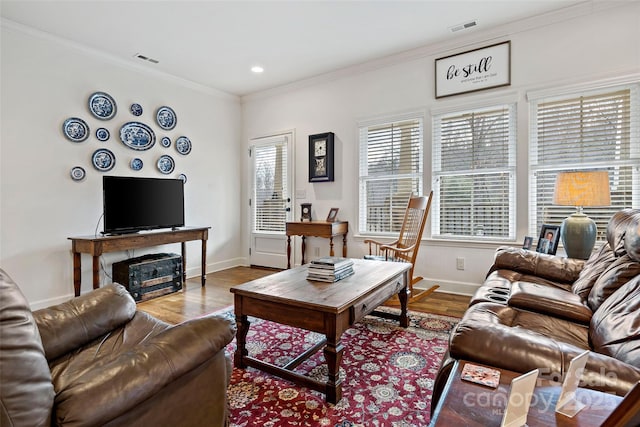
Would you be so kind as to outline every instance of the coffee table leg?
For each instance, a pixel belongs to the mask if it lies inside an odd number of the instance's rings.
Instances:
[[[409,278],[408,270],[403,274],[403,278],[405,285],[398,294],[399,299],[401,307],[400,319],[399,320],[400,326],[405,328],[409,326],[408,310],[407,309],[409,288],[408,284]]]
[[[327,336],[327,343],[324,350],[324,354],[328,367],[328,377],[326,393],[326,399],[328,403],[336,404],[342,399],[342,382],[339,376],[339,369],[341,364],[344,348],[339,338],[330,340]]]
[[[240,315],[236,314],[236,318],[237,332],[236,336],[237,344],[237,348],[234,357],[234,363],[236,367],[242,369],[246,368],[246,364],[244,362],[244,356],[248,356],[248,351],[246,348],[246,337],[249,329],[250,323],[246,315]]]

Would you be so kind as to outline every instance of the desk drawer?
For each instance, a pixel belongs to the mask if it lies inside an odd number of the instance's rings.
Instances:
[[[402,278],[397,278],[390,284],[365,297],[365,298],[359,301],[350,308],[350,323],[352,324],[360,320],[365,316],[370,313],[387,300],[394,295],[396,295],[403,287],[403,283]]]

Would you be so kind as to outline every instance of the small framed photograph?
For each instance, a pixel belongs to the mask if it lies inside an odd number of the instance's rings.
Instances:
[[[329,212],[328,216],[326,220],[328,222],[335,222],[337,219],[337,215],[339,208],[331,208]]]
[[[530,236],[525,236],[523,245],[522,249],[530,250],[532,246],[533,238]]]
[[[555,255],[557,250],[560,234],[560,226],[555,225],[543,224],[542,226],[537,244],[536,251],[540,253]]]

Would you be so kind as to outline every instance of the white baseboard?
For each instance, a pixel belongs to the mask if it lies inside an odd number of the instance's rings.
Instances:
[[[481,285],[482,284],[472,283],[458,282],[438,280],[425,278],[414,287],[417,289],[428,289],[434,285],[440,285],[436,292],[443,292],[460,295],[472,296]]]

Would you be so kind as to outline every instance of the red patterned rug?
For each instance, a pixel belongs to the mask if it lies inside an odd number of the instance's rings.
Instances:
[[[231,412],[231,427],[266,426],[426,426],[429,422],[431,396],[434,379],[448,346],[449,333],[459,319],[426,313],[410,312],[410,328],[402,328],[394,321],[369,316],[343,334],[342,341],[345,348],[340,373],[343,380],[343,398],[335,405],[326,403],[322,394],[252,368],[242,370],[234,368],[228,394]],[[247,348],[251,356],[282,366],[321,339],[322,335],[251,317],[251,325],[247,338]],[[319,351],[295,370],[309,376],[327,380],[323,353]],[[231,355],[235,349],[235,340],[226,349]],[[233,319],[233,310],[224,313]]]

